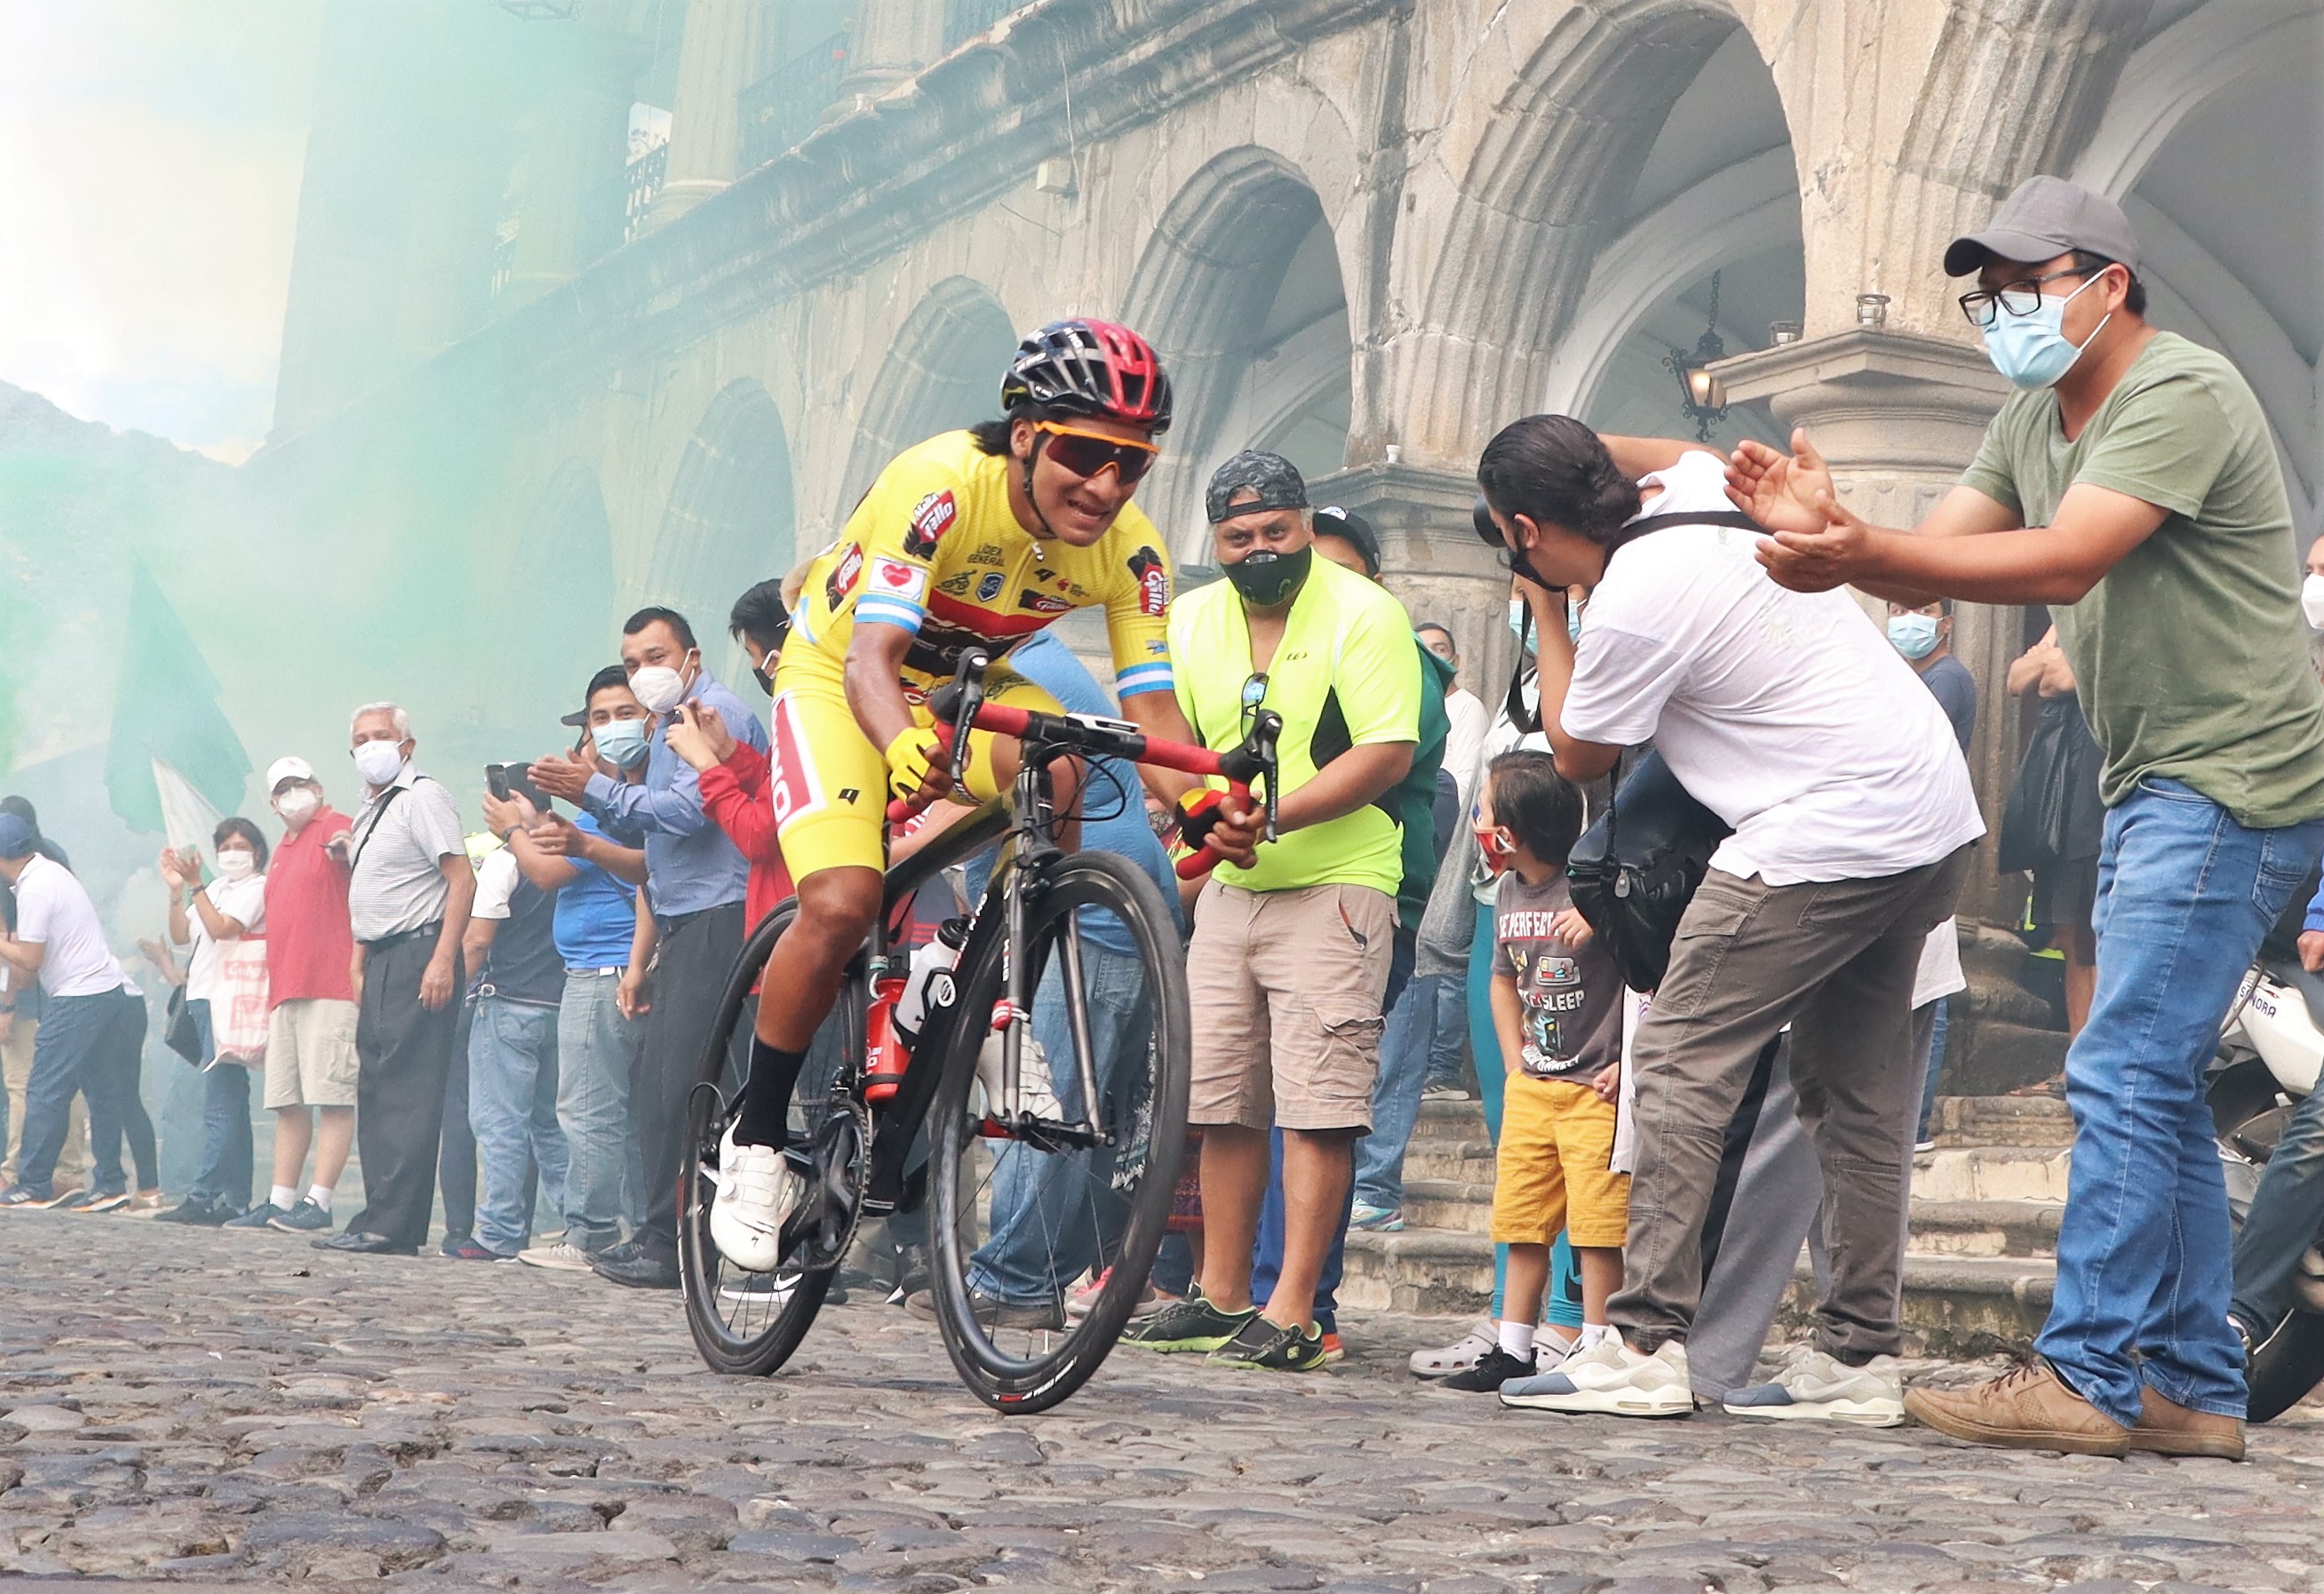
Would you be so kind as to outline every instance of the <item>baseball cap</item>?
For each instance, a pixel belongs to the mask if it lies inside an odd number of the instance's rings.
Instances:
[[[2083,185],[2052,175],[2029,178],[2003,200],[1983,230],[1956,238],[1944,252],[1943,269],[1948,276],[1958,277],[1978,272],[1991,256],[2019,263],[2038,263],[2077,249],[2120,263],[2135,274],[2138,268],[2138,244],[2125,213],[2113,199]]]
[[[286,756],[278,759],[269,767],[266,778],[266,789],[271,794],[286,779],[310,781],[315,779],[314,769],[308,761],[295,756]]]
[[[1380,551],[1377,536],[1370,521],[1360,514],[1341,506],[1333,505],[1316,510],[1314,530],[1316,535],[1329,535],[1340,537],[1354,548],[1363,561],[1368,574],[1376,577],[1381,567]]]
[[[1205,491],[1206,519],[1213,524],[1244,514],[1286,509],[1305,509],[1308,503],[1304,479],[1296,466],[1283,456],[1261,450],[1246,450],[1230,458],[1216,469]],[[1235,494],[1248,490],[1257,493],[1251,500],[1229,505]]]
[[[601,668],[591,678],[586,689],[583,708],[560,717],[560,723],[567,727],[583,728],[588,724],[588,701],[599,691],[610,686],[627,686],[629,679],[626,668],[618,663]]]
[[[0,813],[0,858],[12,860],[27,856],[36,850],[37,839],[32,828],[19,816],[12,814]]]

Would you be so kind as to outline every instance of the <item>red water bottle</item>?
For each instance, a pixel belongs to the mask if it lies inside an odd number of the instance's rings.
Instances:
[[[903,977],[881,978],[875,982],[867,1024],[867,1058],[865,1100],[877,1105],[887,1102],[896,1095],[908,1064],[910,1051],[893,1023],[896,1004],[907,983]]]

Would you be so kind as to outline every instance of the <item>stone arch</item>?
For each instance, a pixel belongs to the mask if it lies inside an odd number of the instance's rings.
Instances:
[[[577,705],[589,675],[615,658],[612,639],[616,633],[614,559],[610,518],[595,470],[581,459],[568,459],[551,475],[509,547],[508,563],[496,584],[493,628],[499,681],[483,698],[505,731],[527,738],[512,747],[538,745],[540,727]]]
[[[772,399],[757,381],[746,378],[730,383],[715,396],[685,450],[650,557],[640,601],[675,607],[691,622],[706,656],[724,677],[731,678],[736,652],[724,646],[725,617],[733,601],[750,585],[784,574],[797,559],[791,463],[785,426]]]
[[[989,290],[969,278],[954,276],[938,282],[921,300],[899,330],[868,397],[851,453],[835,519],[842,523],[884,465],[896,454],[928,438],[997,414],[1000,377],[1019,336],[1007,311]]]
[[[1717,51],[1741,25],[1734,10],[1713,0],[1605,0],[1571,7],[1551,21],[1495,103],[1497,112],[1471,154],[1424,299],[1423,324],[1430,329],[1411,388],[1431,394],[1437,412],[1430,426],[1434,450],[1456,458],[1469,456],[1496,424],[1528,408],[1547,380],[1551,351],[1581,300],[1595,259],[1622,228],[1642,170],[1673,107]],[[1520,20],[1505,14],[1501,32],[1513,34]]]
[[[1125,295],[1124,318],[1157,345],[1176,389],[1176,420],[1163,463],[1141,496],[1149,511],[1184,553],[1200,558],[1206,548],[1196,511],[1202,484],[1218,459],[1246,446],[1279,448],[1317,475],[1338,468],[1344,461],[1351,388],[1348,306],[1336,240],[1315,189],[1298,168],[1272,151],[1250,144],[1222,152],[1199,170],[1162,213]]]
[[[2132,56],[2072,175],[2121,200],[2140,240],[2153,321],[2219,350],[2235,362],[2258,396],[2273,427],[2303,540],[2324,531],[2324,410],[2318,398],[2319,346],[2324,346],[2324,302],[2313,292],[2315,246],[2324,236],[2324,201],[2314,183],[2282,182],[2279,163],[2287,151],[2324,147],[2324,114],[2318,109],[2314,85],[2324,73],[2324,18],[2310,0],[2209,0],[2145,39]],[[2252,193],[2270,196],[2264,206],[2251,205]]]

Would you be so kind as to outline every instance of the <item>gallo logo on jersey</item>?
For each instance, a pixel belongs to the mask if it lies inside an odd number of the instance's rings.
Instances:
[[[918,567],[882,557],[872,564],[872,580],[878,589],[915,604],[920,603],[926,594],[927,573]]]
[[[1158,553],[1151,547],[1142,547],[1128,559],[1128,567],[1140,585],[1140,612],[1148,616],[1161,616],[1167,612],[1170,595],[1167,567]]]
[[[941,537],[957,517],[957,508],[953,493],[948,490],[928,494],[915,506],[903,543],[904,551],[913,557],[926,559],[934,554]]]
[[[1005,584],[1004,576],[998,571],[985,575],[979,580],[976,589],[976,598],[980,603],[990,604],[1000,597]]]
[[[861,545],[851,544],[828,577],[825,591],[827,607],[835,613],[853,591],[860,576],[863,560]]]
[[[1068,612],[1073,605],[1065,601],[1030,589],[1020,589],[1019,607],[1041,613],[1057,614]]]

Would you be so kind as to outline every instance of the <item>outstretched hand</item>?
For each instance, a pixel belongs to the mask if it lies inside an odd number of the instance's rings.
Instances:
[[[1786,455],[1756,440],[1745,440],[1730,457],[1727,472],[1727,493],[1733,504],[1772,531],[1820,531],[1824,522],[1818,507],[1819,497],[1837,498],[1831,469],[1811,442],[1803,428],[1794,428],[1791,439],[1793,453]]]
[[[1784,530],[1759,542],[1756,557],[1779,585],[1804,593],[1821,593],[1855,582],[1864,574],[1870,558],[1872,530],[1867,523],[1838,503],[1828,493],[1819,493],[1813,502],[1820,521],[1812,530]]]

